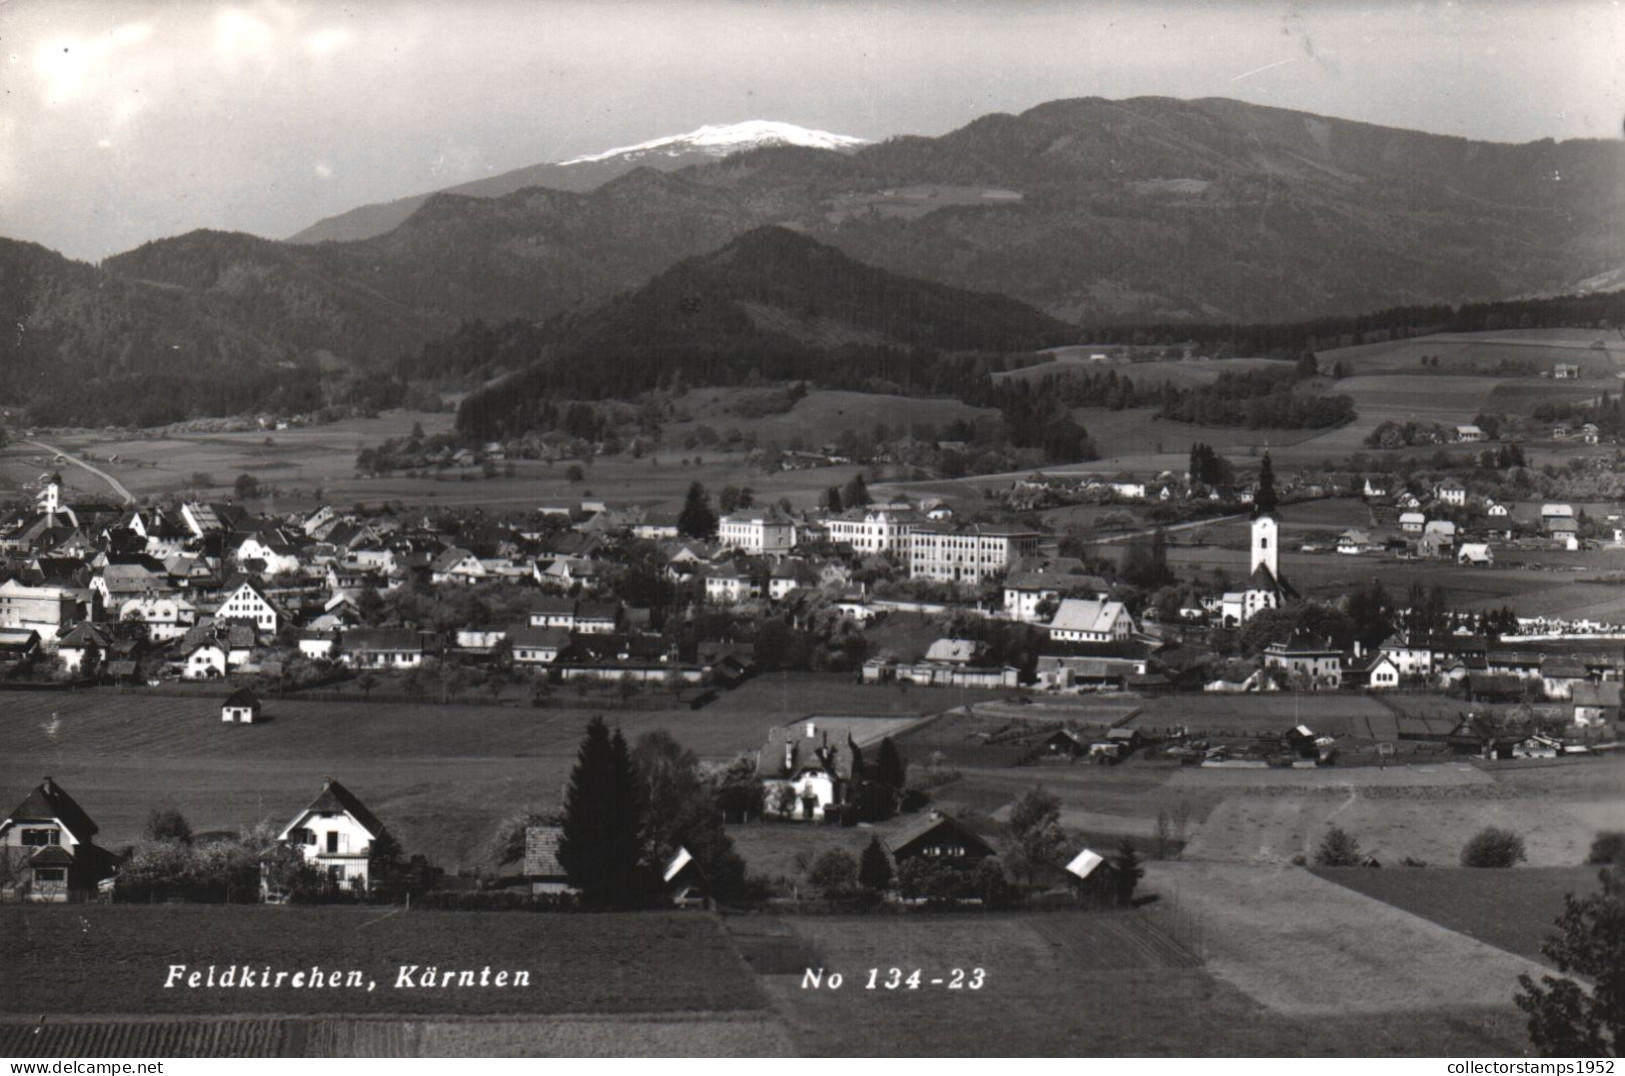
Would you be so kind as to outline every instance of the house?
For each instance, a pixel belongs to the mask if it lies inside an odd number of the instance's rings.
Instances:
[[[1486,503],[1486,515],[1492,519],[1500,520],[1504,520],[1508,518],[1510,514],[1510,510],[1508,506],[1492,500]]]
[[[934,809],[907,824],[885,839],[885,845],[899,867],[910,859],[921,857],[962,869],[972,868],[985,859],[997,855],[996,850],[986,841],[948,814]]]
[[[1552,377],[1557,380],[1576,379],[1580,378],[1581,368],[1580,364],[1559,363],[1554,364]]]
[[[262,710],[262,703],[248,688],[240,688],[227,698],[222,707],[222,723],[252,724],[259,720]]]
[[[1336,548],[1338,553],[1348,555],[1357,555],[1367,551],[1372,547],[1371,536],[1363,531],[1350,529],[1344,532],[1339,536]]]
[[[1266,647],[1263,654],[1265,668],[1281,668],[1291,679],[1303,681],[1310,690],[1335,689],[1342,685],[1342,651],[1331,645],[1329,640],[1298,630],[1285,640],[1273,642]]]
[[[1464,443],[1473,443],[1483,441],[1485,436],[1483,430],[1476,425],[1467,424],[1455,426],[1455,440]]]
[[[1573,691],[1576,686],[1589,682],[1589,673],[1585,666],[1573,660],[1562,657],[1549,656],[1541,665],[1540,676],[1543,691],[1547,699],[1572,700]]]
[[[298,633],[297,646],[301,656],[315,660],[323,660],[332,658],[337,639],[336,635],[333,631],[306,630]]]
[[[227,584],[226,595],[214,614],[219,621],[245,621],[253,625],[257,633],[264,635],[274,635],[290,621],[289,615],[267,595],[263,588],[252,578],[240,577]]]
[[[160,642],[181,637],[196,624],[197,610],[191,603],[182,598],[157,596],[144,596],[128,599],[119,608],[119,621],[136,621],[146,626],[149,641]]]
[[[1416,511],[1410,511],[1399,514],[1399,525],[1401,532],[1407,534],[1420,535],[1424,529],[1426,518],[1422,512]]]
[[[491,575],[484,563],[470,551],[459,547],[451,547],[434,557],[430,563],[430,579],[434,585],[451,584],[472,585],[486,581]]]
[[[1486,543],[1464,543],[1458,551],[1457,558],[1459,564],[1483,567],[1494,567],[1494,556],[1493,552]]]
[[[1587,444],[1597,444],[1600,438],[1600,429],[1595,423],[1587,422],[1580,427],[1580,436],[1582,441]]]
[[[0,853],[5,859],[5,870],[0,885],[0,894],[25,901],[58,903],[88,899],[114,870],[114,857],[92,843],[98,827],[66,791],[48,776],[0,824]]]
[[[340,659],[345,665],[358,668],[383,669],[409,669],[421,666],[430,653],[423,634],[412,629],[377,628],[373,629],[356,629],[343,633],[340,642]]]
[[[816,717],[794,725],[769,729],[766,744],[759,750],[756,773],[765,786],[765,813],[785,819],[819,821],[849,801],[854,791],[852,783],[862,770],[862,754],[848,728],[840,727],[832,730]]]
[[[224,678],[231,666],[229,649],[221,640],[213,637],[203,637],[184,652],[182,674],[184,679],[195,680]]]
[[[1402,674],[1399,667],[1392,657],[1379,651],[1375,658],[1361,670],[1367,687],[1371,690],[1391,690],[1399,687]]]
[[[1049,638],[1054,641],[1079,642],[1114,642],[1127,641],[1133,634],[1136,627],[1122,602],[1068,598],[1061,601],[1048,627]]]
[[[0,628],[0,664],[9,664],[26,660],[38,653],[40,646],[39,634],[31,629],[9,628]]]
[[[1036,679],[1040,687],[1054,691],[1117,689],[1127,686],[1131,678],[1147,674],[1148,664],[1146,660],[1132,658],[1054,655],[1040,655],[1036,663]]]
[[[705,602],[712,604],[733,604],[760,597],[760,588],[749,574],[739,568],[733,561],[721,565],[704,572],[705,590]]]
[[[576,891],[569,883],[567,873],[558,861],[558,851],[562,837],[562,827],[558,825],[528,825],[525,831],[525,850],[523,862],[523,873],[533,895],[570,893]]]
[[[284,575],[298,571],[301,565],[298,549],[278,534],[263,535],[255,534],[247,536],[237,547],[232,557],[244,571],[255,570],[251,566],[257,562],[260,566],[257,570],[268,576]]]
[[[86,622],[77,625],[58,640],[57,654],[66,669],[91,674],[96,671],[96,666],[107,659],[109,650],[113,643],[113,637],[110,631],[95,624]],[[93,657],[89,663],[85,660],[87,656]]]
[[[1434,556],[1443,555],[1444,551],[1453,548],[1456,536],[1456,524],[1449,520],[1429,520],[1424,525],[1422,536],[1419,545],[1419,551],[1426,555]]]
[[[794,558],[787,558],[776,564],[769,576],[769,599],[775,602],[779,601],[795,590],[806,588],[816,588],[819,584],[819,574],[807,561]]]
[[[1467,490],[1464,484],[1455,479],[1444,479],[1435,488],[1435,495],[1441,504],[1458,507],[1465,506]]]
[[[795,546],[795,523],[776,508],[771,507],[764,509],[751,509],[738,511],[722,516],[718,522],[718,540],[723,547],[738,549],[753,555],[768,555],[785,553]]]
[[[1092,741],[1090,737],[1073,728],[1064,727],[1052,733],[1040,743],[1042,757],[1073,759],[1088,755]]]
[[[1377,476],[1365,476],[1362,492],[1362,496],[1367,499],[1386,499],[1390,494],[1390,486],[1388,481],[1385,477]]]
[[[331,883],[346,888],[366,890],[373,872],[373,857],[386,833],[384,826],[348,789],[332,778],[327,778],[319,795],[280,832],[278,840],[301,850],[307,864],[327,876]]]
[[[942,638],[934,641],[928,648],[924,661],[942,664],[967,665],[973,664],[985,649],[985,645],[978,641],[947,638]]]
[[[50,645],[76,621],[83,618],[90,601],[89,591],[52,584],[30,586],[14,578],[0,584],[0,627],[30,630],[37,632],[43,644]]]
[[[570,645],[570,633],[563,628],[519,626],[509,629],[507,634],[514,666],[548,665],[556,661],[560,653]]]
[[[1616,679],[1599,683],[1578,683],[1572,686],[1573,722],[1576,726],[1589,727],[1611,725],[1619,722],[1622,683]]]

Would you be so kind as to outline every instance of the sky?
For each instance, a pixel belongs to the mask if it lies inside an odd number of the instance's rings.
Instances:
[[[1398,2],[1103,3],[1086,0],[798,0],[396,0],[212,3],[195,0],[0,0],[0,235],[34,241],[88,262],[194,228],[237,230],[279,239],[348,208],[719,123],[768,118],[875,140],[895,134],[941,135],[989,112],[1018,112],[1053,99],[1088,96],[1226,97],[1363,121],[1492,141],[1620,137],[1625,116],[1625,0]]]

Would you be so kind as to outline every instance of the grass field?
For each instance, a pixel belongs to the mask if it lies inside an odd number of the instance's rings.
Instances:
[[[0,789],[19,800],[48,773],[70,791],[102,828],[97,840],[113,849],[140,837],[153,807],[176,805],[197,830],[233,829],[268,819],[281,823],[315,797],[325,776],[335,776],[360,797],[407,846],[448,869],[479,865],[500,822],[526,806],[558,804],[591,709],[578,710],[268,700],[264,725],[222,725],[216,698],[100,693],[8,693],[0,707],[0,726],[11,745],[0,758]],[[820,712],[866,729],[864,739],[876,739],[916,718],[929,693],[870,690],[841,677],[807,674],[753,680],[701,710],[621,711],[608,716],[633,740],[647,730],[666,729],[704,758],[726,760],[759,749],[769,727]]]
[[[6,972],[0,1008],[9,1013],[167,1015],[314,1014],[318,1015],[711,1012],[761,1009],[764,1003],[754,981],[713,917],[691,913],[652,913],[632,915],[400,912],[374,908],[201,905],[80,905],[0,907],[0,947]],[[278,971],[359,971],[366,988],[165,988],[172,964],[207,973],[208,966],[248,965]],[[529,987],[399,987],[400,967],[454,970],[530,971]]]
[[[1500,870],[1453,867],[1444,869],[1373,870],[1361,868],[1322,868],[1315,871],[1317,875],[1455,931],[1526,958],[1548,962],[1541,949],[1547,937],[1557,931],[1553,924],[1564,908],[1564,894],[1586,895],[1598,889],[1597,867],[1565,867]]]
[[[1522,1030],[1505,1016],[1511,1005],[1475,1006],[1476,998],[1442,1008],[1436,995],[1425,1012],[1407,1011],[1404,1005],[1353,1010],[1332,1021],[1318,1020],[1259,1002],[1201,961],[1185,940],[1190,921],[1161,902],[1139,912],[1116,914],[1055,913],[1024,916],[928,917],[899,921],[882,918],[794,918],[785,921],[825,969],[847,976],[842,990],[804,990],[796,974],[763,976],[765,988],[803,1052],[838,1055],[875,1053],[980,1056],[1264,1056],[1516,1053]],[[929,985],[932,978],[951,978],[952,968],[983,968],[985,986],[976,992]],[[922,970],[920,989],[887,991],[883,985],[890,967]],[[1317,953],[1275,944],[1270,956],[1284,966]],[[1271,932],[1272,926],[1257,921],[1244,938]],[[877,990],[865,990],[870,967],[879,969]],[[1150,889],[1168,896],[1162,878]]]
[[[1445,374],[1493,370],[1504,361],[1527,361],[1548,372],[1555,363],[1579,364],[1585,379],[1610,377],[1625,364],[1625,344],[1614,333],[1588,329],[1536,329],[1434,335],[1320,351],[1316,356],[1324,368],[1341,361],[1347,370],[1360,374],[1393,373],[1435,377],[1433,366],[1422,367],[1421,356],[1438,357],[1437,370]],[[1602,339],[1605,348],[1593,349],[1591,344]]]
[[[1185,862],[1151,864],[1145,881],[1197,923],[1198,947],[1216,976],[1282,1016],[1318,1017],[1317,1026],[1328,1030],[1359,1014],[1433,1014],[1438,1036],[1447,1035],[1449,1007],[1501,1013],[1500,1034],[1478,1046],[1474,1053],[1521,1053],[1522,1023],[1511,1003],[1518,973],[1539,974],[1540,966],[1291,866],[1275,869]],[[1424,1042],[1411,1042],[1408,1052],[1422,1052]]]

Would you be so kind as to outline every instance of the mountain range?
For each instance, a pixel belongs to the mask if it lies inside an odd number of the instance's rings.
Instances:
[[[530,185],[493,196],[430,194],[391,230],[348,242],[281,242],[207,230],[155,241],[91,268],[31,249],[28,273],[0,278],[0,305],[32,329],[57,326],[56,371],[164,369],[176,354],[233,354],[247,373],[282,364],[366,376],[473,321],[585,319],[674,266],[767,225],[789,229],[890,274],[972,291],[1007,295],[1068,323],[1086,325],[1194,321],[1277,322],[1390,307],[1561,293],[1616,278],[1625,259],[1625,143],[1592,141],[1497,144],[1388,128],[1221,99],[1085,99],[1050,102],[1017,115],[990,114],[939,138],[900,137],[864,146],[764,145],[686,165],[682,140],[651,143],[544,169],[611,166],[621,173],[584,191]],[[7,401],[25,403],[39,395],[12,378]],[[63,312],[93,309],[103,314],[67,329]],[[55,337],[40,331],[28,347],[37,360]]]
[[[499,197],[531,186],[576,192],[589,190],[641,166],[671,172],[748,150],[780,145],[802,146],[844,152],[866,145],[866,140],[772,121],[752,121],[726,125],[707,125],[683,135],[671,136],[554,163],[541,163],[445,188],[439,191],[356,208],[321,220],[288,238],[291,243],[360,240],[383,234],[402,224],[435,193],[487,198]]]

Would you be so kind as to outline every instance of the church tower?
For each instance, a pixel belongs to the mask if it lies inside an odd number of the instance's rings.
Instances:
[[[1259,484],[1254,500],[1251,528],[1252,533],[1249,575],[1261,566],[1265,567],[1273,578],[1279,579],[1278,555],[1279,549],[1278,525],[1275,516],[1277,501],[1273,485],[1273,472],[1271,460],[1266,449],[1262,462],[1259,479]]]

